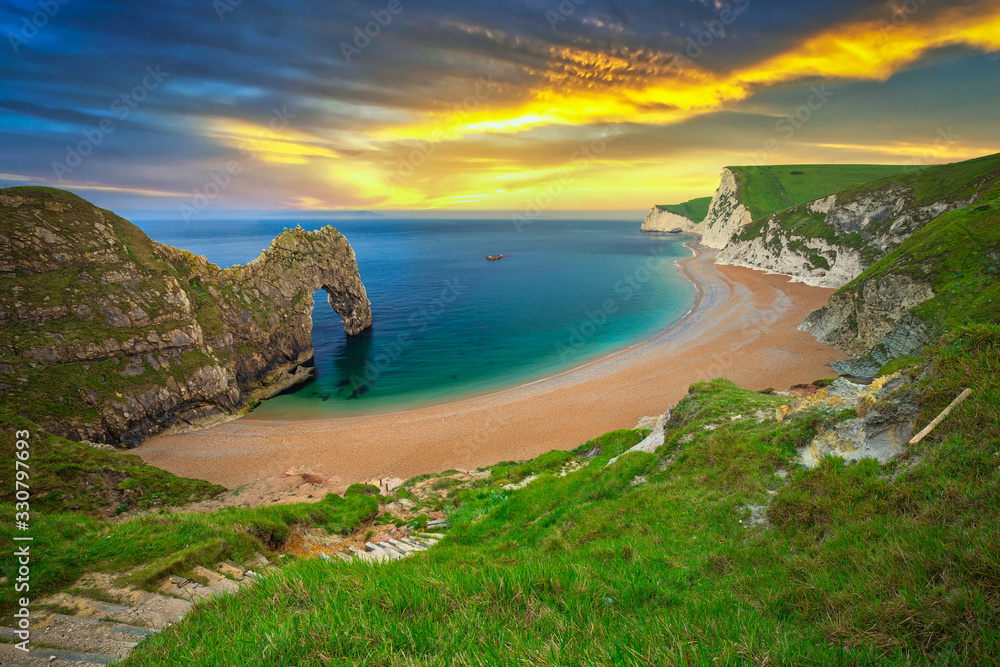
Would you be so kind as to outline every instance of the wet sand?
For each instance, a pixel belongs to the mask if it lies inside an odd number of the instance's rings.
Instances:
[[[232,488],[291,470],[307,470],[327,478],[329,486],[342,487],[354,482],[391,477],[403,478],[450,469],[471,469],[505,460],[524,460],[553,449],[571,449],[609,430],[634,427],[639,416],[660,414],[684,396],[690,383],[722,376],[750,389],[782,388],[835,374],[827,364],[846,357],[796,328],[809,313],[824,305],[834,290],[788,282],[788,278],[743,268],[714,265],[715,251],[701,249],[696,257],[678,262],[699,291],[693,308],[681,321],[645,342],[590,363],[531,384],[447,404],[396,413],[359,417],[285,421],[244,418],[192,433],[155,436],[134,451],[147,462],[182,476],[205,479]]]

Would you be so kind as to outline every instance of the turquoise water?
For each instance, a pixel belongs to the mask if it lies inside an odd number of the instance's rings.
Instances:
[[[267,418],[368,414],[433,404],[533,381],[639,342],[679,319],[692,305],[695,288],[678,274],[674,261],[691,255],[679,237],[641,234],[635,221],[536,221],[518,231],[510,220],[394,220],[372,218],[332,222],[353,246],[373,309],[374,327],[359,336],[347,338],[340,317],[330,309],[321,290],[313,300],[314,379],[264,403],[253,414]],[[250,262],[284,227],[320,228],[326,221],[284,219],[252,222],[200,221],[192,225],[150,221],[139,224],[153,239],[201,254],[223,267]],[[504,254],[500,261],[486,262],[487,254]]]

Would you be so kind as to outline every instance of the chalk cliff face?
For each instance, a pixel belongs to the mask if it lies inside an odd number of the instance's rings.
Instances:
[[[325,289],[331,307],[343,317],[346,331],[355,335],[371,324],[370,307],[351,246],[332,226],[310,233],[299,228],[281,233],[261,256],[246,265],[223,270],[202,257],[154,242],[129,222],[70,193],[50,188],[9,188],[0,191],[0,318],[6,335],[0,343],[0,398],[46,429],[67,437],[135,446],[155,432],[211,423],[236,415],[253,402],[273,394],[310,375],[302,365],[312,357],[311,320],[314,290]]]
[[[646,232],[698,233],[699,225],[687,217],[653,206],[641,225],[641,231]]]
[[[741,266],[788,275],[794,280],[818,286],[839,288],[860,275],[864,269],[892,250],[912,234],[943,213],[968,205],[971,200],[940,201],[924,206],[917,206],[914,188],[905,184],[890,184],[881,188],[853,189],[776,213],[736,234],[718,255],[717,263]]]
[[[741,200],[737,175],[730,168],[723,168],[720,185],[711,202],[706,219],[701,223],[699,231],[702,235],[702,244],[710,248],[721,249],[726,247],[733,235],[751,222],[752,218],[751,212]]]

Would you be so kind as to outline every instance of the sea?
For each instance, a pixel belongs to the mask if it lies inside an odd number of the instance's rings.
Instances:
[[[330,308],[323,290],[314,294],[313,322],[314,378],[258,405],[251,418],[302,419],[384,413],[443,403],[532,382],[639,343],[679,320],[692,307],[695,287],[681,275],[675,261],[692,255],[681,235],[643,234],[635,220],[539,220],[515,223],[510,219],[395,219],[361,216],[331,220],[280,218],[254,220],[138,221],[138,225],[154,240],[191,251],[223,267],[246,263],[258,256],[283,229],[300,225],[309,231],[332,223],[352,244],[373,311],[373,327],[358,336],[346,336],[340,316]],[[503,254],[502,260],[488,261],[486,256]]]

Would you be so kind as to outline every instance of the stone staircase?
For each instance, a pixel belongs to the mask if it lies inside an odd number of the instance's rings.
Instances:
[[[334,556],[346,562],[383,563],[402,559],[419,552],[428,550],[445,536],[440,532],[418,532],[408,537],[375,542],[364,542],[364,549],[353,546],[349,546],[333,553],[333,557],[327,554],[322,554],[321,558],[332,561]],[[442,520],[427,522],[428,529],[435,531],[447,529],[447,524]]]
[[[227,559],[211,569],[197,565],[191,571],[191,579],[170,575],[157,586],[157,593],[118,583],[112,575],[93,572],[81,578],[69,592],[61,592],[39,600],[32,608],[30,643],[28,654],[16,649],[14,644],[20,640],[14,628],[0,626],[0,667],[60,667],[98,665],[110,665],[127,658],[144,639],[180,621],[197,602],[216,596],[235,592],[255,582],[278,567],[258,552],[244,566]],[[364,543],[364,548],[349,546],[330,555],[321,553],[323,560],[374,564],[395,561],[429,549],[444,537],[448,527],[444,520],[427,522],[428,530],[398,539]],[[119,600],[128,604],[107,602],[82,593],[95,590],[98,597]]]
[[[70,592],[62,592],[41,599],[32,605],[29,653],[16,649],[15,643],[21,641],[14,628],[0,626],[0,667],[67,667],[71,665],[109,665],[124,659],[146,638],[180,621],[197,601],[237,591],[242,587],[250,585],[277,567],[259,552],[244,566],[229,560],[217,564],[213,569],[197,566],[192,571],[193,579],[170,576],[157,587],[158,592],[150,592],[117,582],[112,575],[97,573],[85,575]],[[94,596],[123,602],[109,602]]]

